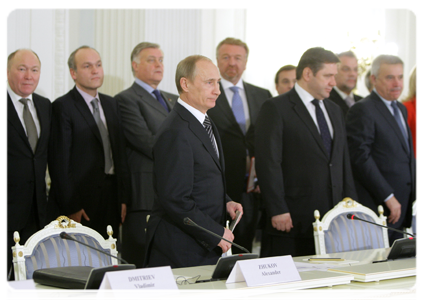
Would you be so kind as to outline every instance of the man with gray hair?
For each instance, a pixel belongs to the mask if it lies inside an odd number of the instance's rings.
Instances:
[[[357,83],[358,73],[358,61],[355,55],[352,51],[347,51],[341,53],[337,55],[340,61],[338,65],[338,73],[335,75],[336,85],[332,90],[330,94],[329,99],[339,105],[344,113],[344,116],[346,116],[348,109],[356,102],[362,99],[362,97],[353,93]]]
[[[389,227],[400,229],[404,227],[410,227],[412,216],[412,204],[416,197],[416,168],[411,134],[407,121],[407,111],[403,104],[398,101],[403,88],[403,62],[399,57],[391,55],[380,55],[373,61],[371,69],[371,80],[374,88],[371,94],[350,108],[347,115],[346,123],[351,161],[359,202],[377,212],[378,205],[383,205],[388,216]],[[391,245],[395,239],[403,237],[398,233],[390,230],[389,238]]]
[[[178,96],[156,89],[163,78],[163,53],[158,44],[147,42],[141,42],[131,52],[131,66],[135,81],[132,86],[116,95],[115,98],[119,104],[126,143],[126,150],[132,185],[132,193],[128,208],[126,220],[122,228],[122,257],[129,262],[134,264],[138,267],[142,267],[145,253],[145,229],[147,224],[146,217],[150,214],[154,200],[153,177],[153,162],[152,149],[156,133],[163,121],[167,116],[177,100]]]
[[[20,49],[15,51],[8,56],[7,69],[7,148],[8,152],[7,159],[7,182],[8,186],[7,195],[7,260],[8,272],[12,272],[12,253],[11,248],[14,244],[13,237],[14,230],[19,232],[22,245],[33,234],[45,226],[49,220],[47,214],[46,174],[48,146],[50,133],[51,109],[51,101],[35,93],[40,78],[41,68],[41,63],[36,53],[29,49]]]
[[[216,264],[223,251],[227,252],[232,245],[228,242],[196,227],[186,225],[185,221],[187,217],[200,226],[230,241],[234,239],[232,232],[225,227],[226,212],[234,219],[237,211],[242,212],[242,205],[233,201],[226,195],[225,176],[225,161],[219,134],[213,122],[207,114],[208,110],[215,106],[216,100],[220,93],[219,86],[220,76],[217,68],[209,58],[198,55],[186,57],[178,64],[176,74],[176,83],[180,96],[172,111],[163,123],[157,135],[157,140],[154,146],[154,185],[157,196],[148,224],[147,235],[148,250],[146,266],[150,267],[167,266],[174,268]]]

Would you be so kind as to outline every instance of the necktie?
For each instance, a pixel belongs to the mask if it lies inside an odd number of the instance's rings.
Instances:
[[[331,154],[331,147],[332,139],[330,134],[328,125],[321,108],[319,102],[319,100],[315,99],[311,102],[315,105],[316,109],[316,117],[320,131],[320,134],[322,138],[323,142],[324,145],[329,155],[330,158]]]
[[[246,124],[244,110],[242,100],[239,93],[238,87],[234,86],[230,87],[234,94],[232,100],[232,108],[235,118],[237,122],[241,128],[242,131],[245,135],[246,129]]]
[[[402,122],[399,109],[396,101],[392,101],[391,104],[392,107],[394,112],[394,117],[404,137],[407,148],[409,152],[408,136],[405,128]]]
[[[29,99],[23,98],[19,100],[24,106],[23,114],[23,118],[26,130],[29,143],[34,153],[35,153],[36,148],[38,140],[38,135],[34,120],[31,114],[29,109],[28,104]]]
[[[216,153],[217,157],[219,157],[219,155],[216,143],[215,138],[212,127],[209,117],[206,115],[204,120],[203,125],[207,132],[212,143],[214,149]]]
[[[350,107],[354,104],[355,104],[354,98],[353,100],[350,96],[347,96],[345,99],[345,101],[348,106],[349,107]]]
[[[98,100],[99,99],[95,98],[91,101],[91,103],[93,107],[93,115],[100,132],[101,138],[102,140],[105,159],[105,173],[107,174],[109,173],[111,169],[113,164],[112,162],[111,153],[110,142],[108,132],[103,122],[100,117],[100,113],[99,109]]]
[[[161,94],[156,88],[153,92],[159,102],[166,110],[167,111],[169,112],[169,110],[167,106],[165,101],[161,95]]]

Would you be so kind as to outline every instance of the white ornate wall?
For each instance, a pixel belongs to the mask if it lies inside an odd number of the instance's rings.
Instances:
[[[7,54],[19,48],[31,48],[39,55],[42,62],[42,74],[37,92],[53,100],[66,92],[74,86],[67,67],[67,58],[72,51],[82,45],[88,45],[97,49],[102,57],[105,74],[105,81],[100,91],[112,96],[133,84],[133,78],[130,66],[130,54],[134,46],[143,40],[160,44],[165,56],[165,74],[159,88],[176,93],[174,78],[176,66],[180,60],[191,54],[201,54],[209,57],[215,61],[215,47],[223,39],[229,36],[237,37],[247,42],[250,48],[250,55],[244,79],[254,84],[267,88],[276,95],[273,82],[274,73],[284,64],[296,64],[304,51],[309,47],[322,46],[337,53],[348,46],[346,36],[357,30],[359,24],[340,24],[344,17],[335,9],[323,11],[332,17],[310,23],[298,21],[296,16],[301,12],[305,19],[311,20],[315,11],[304,12],[297,6],[290,9],[290,13],[284,12],[284,18],[279,18],[280,11],[265,8],[249,9],[105,9],[43,9],[39,10],[27,9],[15,10],[10,13],[7,23]],[[383,43],[394,43],[398,46],[397,53],[405,62],[405,78],[416,63],[416,16],[409,10],[402,9],[388,10],[378,8],[361,12],[365,25],[373,28],[378,25],[383,36]]]

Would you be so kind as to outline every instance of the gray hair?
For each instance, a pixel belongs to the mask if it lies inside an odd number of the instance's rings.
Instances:
[[[207,57],[200,55],[192,55],[187,57],[178,63],[176,71],[175,80],[176,85],[179,93],[180,95],[183,91],[183,90],[181,86],[180,81],[182,78],[186,78],[192,82],[194,80],[196,73],[196,66],[197,62],[203,60],[212,62],[212,60]]]
[[[33,50],[25,48],[20,48],[22,49],[18,49],[10,54],[9,54],[7,62],[7,70],[10,70],[11,62],[15,56],[19,51],[29,51],[33,53],[37,58],[41,67],[41,62],[38,56]]]
[[[137,45],[136,45],[131,54],[131,58],[130,56],[131,62],[131,69],[134,76],[136,75],[132,66],[132,62],[140,63],[139,62],[139,53],[143,50],[149,48],[151,48],[160,49],[160,48],[159,44],[147,42],[142,42]]]
[[[380,55],[374,59],[372,63],[371,70],[371,75],[374,75],[376,78],[379,74],[380,68],[382,64],[387,64],[391,65],[398,64],[404,65],[403,61],[397,56],[391,55]]]

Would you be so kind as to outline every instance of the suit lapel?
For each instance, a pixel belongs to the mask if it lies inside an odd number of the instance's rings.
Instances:
[[[141,101],[145,103],[153,108],[162,114],[166,116],[168,115],[168,113],[163,106],[159,103],[157,99],[156,99],[143,88],[135,82],[134,82],[132,86],[132,88],[135,92],[141,99]],[[167,97],[163,97],[167,103],[168,107],[172,107],[170,106],[169,105],[169,101],[165,98]]]
[[[183,119],[189,123],[189,128],[193,133],[202,143],[206,149],[212,157],[219,169],[222,170],[221,164],[214,149],[210,139],[205,129],[201,123],[186,109],[178,103],[174,107],[174,109],[181,117]],[[217,143],[220,156],[221,158],[223,152],[221,146],[220,139],[219,139],[217,130],[215,126],[211,120],[212,124],[213,130]]]
[[[7,92],[8,104],[8,119],[9,125],[13,126],[25,143],[31,151],[31,153],[33,153],[23,126],[19,118],[13,103],[8,93]]]
[[[309,112],[300,98],[295,89],[292,89],[290,93],[290,100],[293,105],[293,109],[297,114],[301,120],[309,130],[319,147],[327,158],[330,159],[326,149],[324,146],[322,139],[316,125],[311,117]]]
[[[39,121],[40,127],[40,136],[37,144],[41,144],[45,142],[46,137],[47,133],[46,130],[49,126],[45,123],[49,121],[49,115],[48,117],[49,110],[47,109],[42,109],[41,107],[41,103],[39,100],[38,96],[35,94],[33,94],[33,101],[37,112],[37,116]],[[37,145],[36,151],[40,148]]]
[[[325,107],[328,113],[333,130],[332,147],[332,156],[336,153],[340,153],[336,151],[333,150],[338,148],[339,143],[341,142],[341,134],[340,132],[344,125],[341,119],[342,115],[338,113],[337,112],[336,108],[333,104],[328,102],[329,101],[331,100],[325,98],[324,103]],[[342,150],[342,146],[340,146]]]
[[[371,95],[374,101],[376,109],[378,109],[380,113],[385,119],[389,124],[389,125],[395,133],[399,140],[405,152],[408,154],[410,153],[409,148],[408,146],[407,148],[406,142],[402,133],[394,117],[385,104],[374,91],[373,91]],[[405,116],[405,112],[401,109],[400,105],[398,105],[405,121],[408,119]],[[407,127],[408,137],[408,142],[410,139],[410,133]]]
[[[87,123],[100,143],[102,144],[102,140],[101,137],[100,132],[93,116],[87,104],[79,92],[77,90],[75,86],[73,90],[72,89],[73,94],[74,104],[76,108],[80,113]]]

